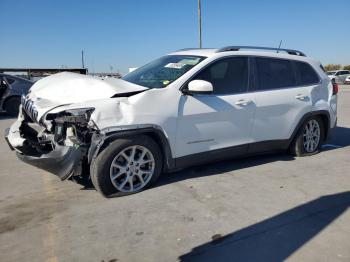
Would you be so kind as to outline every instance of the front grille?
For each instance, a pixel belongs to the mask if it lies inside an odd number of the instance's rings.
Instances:
[[[38,113],[37,109],[36,109],[33,101],[23,95],[22,94],[21,101],[22,107],[23,109],[26,113],[32,120],[36,122],[37,120]]]

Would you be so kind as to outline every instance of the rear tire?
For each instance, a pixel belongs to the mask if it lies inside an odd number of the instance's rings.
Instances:
[[[155,141],[147,136],[143,135],[136,136],[121,138],[111,142],[92,162],[90,168],[91,180],[94,186],[103,196],[108,197],[122,196],[137,193],[154,184],[161,174],[162,168],[162,155],[159,147]]]
[[[10,97],[10,98],[6,100],[4,105],[4,109],[8,115],[15,117],[18,116],[19,112],[19,107],[21,103],[21,101],[20,97]]]
[[[304,156],[308,156],[316,154],[320,151],[320,149],[325,137],[325,132],[324,125],[323,121],[320,116],[312,116],[306,120],[300,128],[290,147],[290,152],[294,155],[299,157]]]

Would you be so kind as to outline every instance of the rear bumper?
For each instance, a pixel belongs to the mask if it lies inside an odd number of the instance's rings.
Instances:
[[[62,146],[55,144],[53,150],[47,153],[39,153],[33,149],[25,138],[21,137],[19,129],[17,127],[20,125],[17,120],[11,127],[5,131],[5,138],[11,150],[15,150],[17,156],[21,161],[49,172],[59,177],[63,180],[68,178],[73,175],[80,175],[82,171],[82,161],[83,155],[80,149],[73,147]]]

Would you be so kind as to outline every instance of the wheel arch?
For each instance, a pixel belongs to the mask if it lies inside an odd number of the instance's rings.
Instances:
[[[330,126],[330,115],[328,111],[324,110],[316,110],[318,111],[313,111],[306,114],[301,118],[293,132],[292,135],[289,140],[289,146],[295,138],[298,132],[305,121],[309,118],[313,116],[317,116],[321,117],[322,120],[325,128],[324,130],[325,134],[325,140],[326,140],[329,134]]]
[[[4,98],[3,102],[2,103],[3,109],[8,101],[9,100],[13,98],[17,98],[21,99],[21,96],[17,94],[12,94]]]
[[[119,131],[113,131],[102,135],[97,133],[93,134],[91,143],[90,147],[88,151],[88,163],[91,163],[92,160],[97,157],[99,153],[103,151],[111,142],[116,140],[116,139],[140,135],[145,135],[149,137],[155,141],[158,145],[161,151],[163,158],[163,171],[167,171],[171,170],[175,168],[175,161],[172,155],[171,147],[167,138],[163,131],[157,128],[151,127],[143,128],[134,129]]]

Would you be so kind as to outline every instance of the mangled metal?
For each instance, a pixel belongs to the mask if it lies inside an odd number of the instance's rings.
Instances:
[[[20,113],[17,120],[7,132],[6,138],[11,148],[17,151],[17,155],[22,161],[41,168],[57,175],[63,180],[71,176],[80,176],[85,162],[87,162],[87,153],[90,147],[92,135],[101,133],[91,116],[95,109],[94,107],[84,107],[83,102],[105,97],[119,97],[114,99],[114,106],[119,106],[119,100],[125,97],[129,97],[147,89],[131,84],[121,84],[120,81],[104,81],[85,76],[68,73],[62,73],[47,78],[40,81],[35,84],[27,96],[22,97],[21,102]],[[58,80],[59,87],[55,86]],[[66,87],[71,88],[70,92]],[[97,87],[99,92],[95,92]],[[95,85],[94,89],[90,88]],[[118,90],[122,92],[118,94]]]

